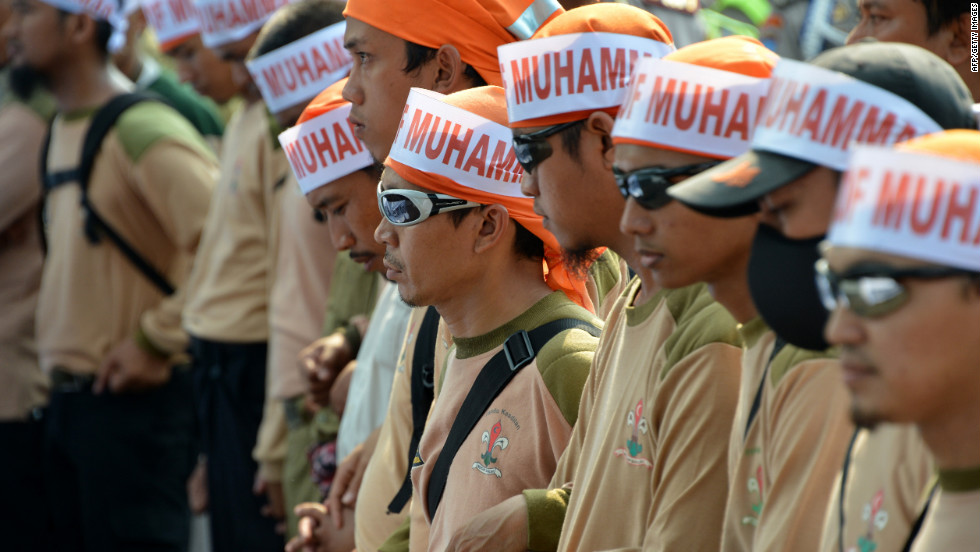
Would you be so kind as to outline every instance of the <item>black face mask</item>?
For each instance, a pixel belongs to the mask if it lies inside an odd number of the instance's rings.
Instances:
[[[815,281],[814,264],[819,259],[818,244],[825,238],[821,237],[802,240],[789,239],[770,226],[762,224],[757,231],[753,244],[748,271],[749,287],[754,304],[766,324],[788,343],[806,349],[823,350],[829,347],[823,336],[828,314],[820,299]]]

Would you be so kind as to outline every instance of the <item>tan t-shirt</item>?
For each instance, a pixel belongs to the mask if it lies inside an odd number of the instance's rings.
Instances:
[[[843,505],[841,501],[841,473],[834,484],[832,495],[827,505],[823,536],[820,548],[821,552],[836,552],[901,551],[909,537],[912,525],[919,516],[935,480],[934,463],[917,429],[913,425],[881,424],[873,430],[860,429],[856,434],[850,452],[843,465],[846,472]]]
[[[529,548],[535,550],[717,550],[721,531],[722,509],[728,486],[725,467],[726,441],[736,404],[740,354],[733,318],[709,296],[704,285],[659,292],[642,305],[633,306],[641,282],[635,277],[608,319],[582,397],[578,423],[549,487],[524,492],[529,512]]]
[[[46,203],[48,253],[41,284],[37,335],[41,366],[45,371],[57,366],[76,373],[93,374],[111,348],[140,331],[156,349],[178,355],[186,349],[188,339],[179,322],[186,290],[183,284],[199,242],[217,172],[217,160],[190,123],[171,108],[156,102],[143,102],[125,111],[104,139],[90,176],[89,199],[106,221],[179,290],[167,298],[106,238],[94,245],[87,241],[83,229],[85,217],[79,206],[80,188],[73,182],[50,191]],[[78,167],[83,139],[95,109],[77,113],[59,114],[54,122],[48,158],[49,174]]]
[[[974,551],[980,549],[980,467],[965,470],[949,471],[939,470],[939,489],[931,501],[919,534],[913,544],[911,552],[957,551]]]
[[[53,114],[53,104],[40,109],[39,101],[28,103],[20,101],[7,89],[7,71],[0,71],[0,164],[4,169],[4,175],[0,182],[0,416],[0,420],[23,420],[33,408],[44,403],[47,389],[46,378],[39,368],[35,338],[35,317],[43,260],[37,209],[41,190],[37,161],[46,127],[44,118]]]
[[[759,317],[739,327],[744,347],[739,405],[730,434],[729,463],[731,486],[726,509],[722,551],[751,551],[817,550],[823,525],[824,511],[853,430],[848,413],[849,398],[840,378],[839,364],[832,354],[805,350],[786,344],[773,356],[776,336]],[[758,407],[753,417],[752,410],[757,400]]]
[[[271,272],[275,257],[274,218],[277,184],[281,186],[289,173],[288,162],[272,137],[271,122],[263,101],[257,101],[245,105],[235,113],[227,126],[222,146],[221,174],[215,190],[198,254],[188,284],[188,298],[183,317],[184,326],[190,334],[204,339],[238,343],[267,341],[269,331],[268,302],[272,281]]]
[[[420,327],[427,309],[419,308],[412,311],[393,380],[387,415],[380,429],[376,448],[366,469],[358,495],[355,513],[355,542],[358,550],[377,550],[385,541],[408,517],[411,505],[407,503],[401,512],[388,513],[387,508],[401,486],[408,468],[408,448],[413,430],[411,395],[411,383],[415,349]],[[435,351],[435,366],[441,366],[445,360],[451,343],[444,323],[440,322]]]
[[[455,340],[437,397],[434,401],[412,472],[414,486],[411,537],[413,550],[443,550],[454,533],[475,515],[528,488],[540,488],[547,484],[567,443],[576,419],[581,393],[599,339],[578,328],[561,332],[547,343],[533,360],[516,375],[493,401],[473,430],[463,442],[452,463],[441,502],[434,519],[430,520],[427,513],[429,478],[462,403],[484,365],[502,349],[505,339],[519,330],[531,330],[558,318],[577,318],[601,327],[601,321],[573,303],[562,292],[554,292],[539,301],[519,317],[483,336]],[[428,544],[420,540],[428,525]]]

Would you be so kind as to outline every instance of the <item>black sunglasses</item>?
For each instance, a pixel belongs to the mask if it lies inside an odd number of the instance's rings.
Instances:
[[[628,172],[624,172],[614,167],[613,171],[616,181],[621,193],[625,199],[632,197],[643,207],[648,210],[658,209],[670,203],[672,199],[666,192],[667,188],[674,184],[677,177],[689,177],[709,169],[721,163],[721,160],[672,168],[652,167],[644,168]]]
[[[532,133],[515,135],[513,141],[516,158],[522,166],[525,172],[529,173],[538,165],[552,155],[553,151],[551,145],[545,140],[550,136],[584,122],[584,120],[577,120],[548,127]]]

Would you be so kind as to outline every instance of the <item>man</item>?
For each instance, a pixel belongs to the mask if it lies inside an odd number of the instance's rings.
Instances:
[[[275,139],[276,129],[243,63],[264,21],[271,15],[269,4],[260,4],[261,9],[244,11],[241,5],[203,1],[196,4],[202,19],[202,40],[231,64],[244,104],[230,119],[222,145],[220,174],[199,249],[188,282],[188,297],[182,322],[191,339],[198,407],[206,465],[211,539],[215,552],[270,549],[283,546],[282,537],[276,533],[276,520],[262,515],[268,498],[252,494],[258,467],[252,455],[263,410],[265,392],[267,344],[269,328],[268,293],[273,281],[274,245],[274,214],[278,208],[280,185],[287,178],[288,164]],[[248,16],[231,18],[226,11],[237,9]]]
[[[311,426],[314,412],[303,412],[302,401],[306,388],[295,363],[299,352],[320,335],[320,326],[326,309],[336,251],[330,244],[328,228],[321,217],[317,221],[291,173],[279,193],[279,208],[271,214],[272,240],[277,256],[274,260],[275,275],[269,298],[269,341],[266,404],[253,457],[259,465],[255,490],[267,494],[270,517],[284,519],[287,536],[294,535],[297,521],[292,510],[298,503],[319,499],[319,490],[312,480],[308,450],[316,444]],[[340,6],[326,0],[308,0],[290,4],[277,11],[262,28],[248,56],[247,65],[279,127],[288,128],[295,124],[307,101],[343,77],[350,69],[350,60],[342,46],[344,24]],[[309,76],[297,68],[305,61],[322,60],[321,69]],[[283,83],[294,83],[290,92]]]
[[[45,476],[51,492],[48,502],[53,511],[55,550],[186,549],[189,523],[185,483],[193,461],[190,374],[174,367],[186,348],[187,336],[179,326],[185,276],[199,240],[217,167],[214,156],[191,125],[172,109],[156,102],[141,103],[123,112],[102,142],[83,191],[76,170],[84,137],[95,110],[124,92],[110,76],[108,44],[115,30],[108,20],[117,20],[111,11],[96,11],[97,5],[59,2],[58,7],[34,0],[18,0],[6,32],[13,65],[32,69],[43,79],[56,99],[58,114],[51,129],[45,167],[51,183],[65,183],[48,190],[45,202],[48,250],[39,295],[37,330],[40,364],[52,381],[45,449]],[[144,272],[107,236],[110,227],[150,266]],[[169,296],[149,279],[151,269],[179,290]],[[80,199],[90,206],[83,212]]]
[[[980,103],[980,74],[971,69],[971,38],[975,39],[976,31],[971,32],[971,2],[964,0],[860,0],[860,19],[847,38],[847,43],[852,44],[869,37],[886,42],[900,42],[917,45],[929,50],[952,65],[968,87],[975,102]]]
[[[409,89],[414,86],[449,93],[490,82],[499,84],[500,78],[495,49],[501,44],[530,36],[544,20],[563,10],[554,0],[503,2],[492,0],[418,0],[394,3],[375,0],[359,0],[347,3],[345,45],[354,58],[354,65],[343,95],[352,102],[351,119],[356,134],[378,162],[383,161],[388,155]],[[397,515],[384,515],[407,471],[407,452],[393,448],[387,441],[380,443],[386,457],[373,461],[377,478],[372,479],[370,492],[363,501],[358,500],[358,485],[373,456],[374,440],[368,441],[369,446],[356,446],[367,436],[360,432],[343,432],[338,441],[338,456],[344,458],[327,501],[336,527],[345,525],[340,514],[357,503],[357,543],[359,548],[371,549],[380,545],[392,528],[406,518],[407,506]],[[382,400],[359,400],[353,402],[357,410],[347,413],[352,421],[360,416],[374,422],[372,429],[386,419],[387,393]],[[318,348],[319,359],[350,360],[351,343],[340,336],[334,336],[332,345]],[[394,371],[402,340],[399,336],[383,344]],[[410,412],[403,412],[399,420],[407,433],[412,433]],[[359,381],[368,375],[355,371],[351,392],[367,386]],[[349,204],[358,210],[376,210],[376,201],[362,205],[359,200]],[[312,372],[325,369],[323,360],[309,363]],[[399,432],[392,428],[384,433],[389,437]],[[391,391],[387,383],[377,389]],[[426,19],[418,18],[418,13],[427,13]],[[341,450],[352,452],[345,459]],[[348,441],[358,434],[361,440]]]
[[[554,233],[571,268],[584,272],[597,257],[599,247],[609,247],[619,256],[618,263],[597,263],[609,273],[600,279],[616,283],[595,303],[596,312],[604,318],[629,279],[629,268],[638,266],[629,239],[618,230],[624,204],[610,170],[613,150],[610,133],[634,63],[642,56],[660,57],[673,50],[670,33],[656,17],[643,10],[624,5],[604,3],[581,7],[561,15],[544,25],[531,41],[504,46],[499,49],[510,120],[519,154],[526,151],[530,157],[519,157],[525,170],[522,192],[535,198],[535,210],[544,217],[546,227]],[[559,78],[558,67],[560,60],[572,63],[570,73],[566,67]],[[533,87],[534,82],[545,83],[541,88]]]
[[[828,128],[843,120],[813,106],[821,87],[824,106],[840,105],[854,112],[854,100],[860,97],[861,109],[856,112],[850,138],[857,138],[866,126],[864,138],[893,142],[900,133],[896,124],[888,135],[875,135],[876,119],[902,121],[902,130],[922,134],[938,128],[970,128],[973,124],[969,91],[948,64],[921,48],[907,45],[862,43],[825,52],[808,67],[783,60],[775,71],[773,90],[802,90],[806,82],[819,82],[810,95],[789,102],[787,97],[770,93],[750,152],[668,189],[668,194],[706,213],[728,215],[754,209],[757,200],[769,225],[760,225],[753,248],[749,279],[753,300],[766,323],[790,343],[820,347],[826,343],[819,334],[827,316],[821,308],[809,267],[816,258],[815,248],[829,225],[837,175],[846,165],[849,140],[845,126],[836,134],[816,132],[828,142],[800,140],[803,115],[812,110]],[[931,463],[917,436],[905,429],[883,427],[878,432],[857,431],[845,460],[842,481],[829,501],[821,550],[858,549],[869,546],[885,550],[901,550],[921,510],[921,495],[927,491]],[[888,522],[869,523],[867,512],[889,511]],[[780,118],[788,122],[780,132]]]
[[[800,504],[825,504],[853,429],[847,421],[845,391],[840,385],[838,366],[827,352],[806,351],[781,342],[759,317],[748,287],[749,256],[759,217],[754,214],[732,218],[710,217],[671,200],[666,194],[672,178],[680,179],[718,163],[717,157],[729,158],[746,151],[759,108],[769,88],[768,75],[778,59],[755,41],[735,37],[695,44],[657,60],[646,60],[637,68],[628,101],[620,112],[613,134],[620,181],[631,195],[623,216],[622,229],[633,237],[644,266],[651,269],[659,286],[675,288],[702,281],[739,324],[743,350],[741,390],[728,449],[729,490],[721,542],[721,550],[762,550],[812,549],[819,541],[823,520]],[[693,104],[700,90],[712,88],[710,99],[691,119],[659,116],[649,106]],[[738,106],[750,106],[740,113]]]
[[[453,337],[453,348],[436,384],[436,396],[412,466],[413,494],[411,549],[444,550],[452,534],[472,517],[525,488],[547,483],[575,424],[579,395],[596,347],[599,321],[569,298],[585,301],[584,278],[568,275],[556,257],[558,245],[532,210],[533,201],[519,194],[520,169],[511,149],[503,90],[498,87],[484,87],[445,96],[415,89],[410,96],[378,190],[379,204],[385,217],[374,236],[386,246],[385,262],[388,278],[397,283],[400,296],[408,305],[434,305]],[[547,324],[561,319],[564,324],[548,332]],[[494,373],[515,374],[500,381]],[[423,142],[437,145],[421,152]]]
[[[353,130],[347,120],[351,105],[339,96],[346,82],[342,80],[323,91],[306,107],[297,125],[280,136],[295,175],[309,203],[325,218],[334,247],[362,265],[352,268],[377,278],[377,273],[383,270],[383,248],[372,237],[381,217],[377,207],[376,186],[380,176],[366,147],[353,136]],[[360,374],[362,389],[350,391],[360,394],[361,401],[372,403],[355,425],[340,425],[338,438],[337,457],[360,455],[360,449],[341,451],[339,439],[346,432],[353,445],[361,443],[381,424],[397,360],[399,340],[405,335],[410,309],[398,300],[396,286],[385,284],[374,290],[353,279],[354,291],[368,289],[377,300],[368,329],[364,342],[354,324],[349,324],[352,331],[336,330],[337,324],[328,325],[332,332],[322,340],[324,351],[305,353],[323,360],[305,369],[316,404],[328,407],[329,386],[348,362],[356,359],[355,375]],[[304,545],[330,547],[325,549],[350,550],[354,545],[354,512],[352,503],[347,507],[340,507],[330,513],[341,517],[340,527],[328,521],[322,505],[311,503],[301,505],[296,511],[309,519],[300,521],[300,537],[290,541],[290,548]],[[336,274],[331,291],[331,310],[350,299],[344,295],[335,295],[342,275]],[[312,141],[326,145],[335,156],[317,154]],[[324,530],[319,538],[313,536],[313,528]],[[344,416],[354,410],[355,405],[351,404]]]
[[[720,538],[723,507],[728,485],[724,466],[727,438],[735,410],[739,372],[739,352],[734,321],[701,285],[663,291],[633,250],[631,241],[604,227],[600,230],[635,260],[636,275],[611,308],[582,399],[579,420],[549,486],[528,490],[479,516],[455,535],[449,550],[492,548],[502,550],[593,550],[623,548],[679,549],[716,549]],[[577,162],[555,136],[537,139],[549,146],[550,152],[525,180],[539,191],[535,206],[558,236],[588,236],[577,217],[567,216],[564,209],[575,209],[579,217],[589,217],[582,205],[596,206],[595,194],[605,194],[595,180],[616,182],[601,170],[611,171],[613,113],[618,112],[623,90],[611,108],[590,113],[579,135],[568,141],[581,149],[581,165],[594,177],[579,182],[569,175]],[[622,18],[598,16],[607,8],[599,4],[588,24],[616,25],[608,30],[627,29],[636,20],[633,9],[614,6]],[[575,15],[580,8],[555,19],[541,33]],[[611,203],[609,210],[621,218],[624,202],[619,194],[619,205]],[[698,463],[684,461],[684,451],[698,450]],[[698,530],[672,520],[698,519]],[[571,24],[551,40],[561,39],[577,27]],[[514,130],[518,148],[530,141]],[[509,110],[519,96],[509,91]],[[589,49],[582,48],[575,55],[589,55]],[[587,32],[580,20],[577,28]],[[574,120],[575,114],[560,115]]]
[[[38,211],[41,189],[37,166],[46,124],[55,111],[52,98],[39,88],[28,90],[14,86],[17,79],[9,66],[5,38],[0,36],[0,146],[0,163],[8,168],[0,187],[0,302],[4,307],[0,322],[0,422],[0,440],[6,444],[0,458],[0,487],[7,489],[0,504],[0,531],[12,538],[5,544],[15,550],[48,548],[45,540],[49,533],[47,510],[44,499],[44,476],[42,467],[43,407],[47,400],[48,382],[38,363],[34,324],[43,259]],[[0,3],[0,30],[11,17],[10,0],[5,0]]]
[[[208,48],[203,45],[200,34],[200,23],[194,12],[194,8],[190,0],[146,0],[142,7],[145,19],[152,28],[159,44],[160,51],[174,60],[176,72],[180,81],[191,85],[197,93],[214,101],[223,107],[238,91],[232,80],[231,65],[221,60]]]
[[[126,42],[113,56],[113,62],[120,71],[136,85],[137,89],[151,91],[161,96],[190,121],[203,136],[218,145],[223,128],[223,124],[214,106],[187,88],[180,86],[175,77],[157,61],[143,51],[142,38],[147,25],[147,20],[137,0],[128,0],[123,2],[124,14],[127,19]]]
[[[909,424],[920,434],[938,469],[938,483],[931,491],[920,533],[911,544],[911,551],[968,550],[980,542],[980,429],[975,420],[980,377],[975,364],[980,351],[980,244],[975,238],[979,221],[975,201],[963,201],[980,193],[977,177],[980,166],[980,132],[953,130],[917,138],[891,149],[861,148],[852,157],[817,271],[825,301],[833,313],[827,327],[828,340],[841,348],[844,381],[852,395],[851,414],[857,423],[872,428],[882,422]],[[886,524],[889,518],[879,499],[872,506],[867,524]],[[918,194],[899,197],[893,194],[895,182],[917,182]],[[922,205],[940,206],[940,215],[925,222],[914,215]]]

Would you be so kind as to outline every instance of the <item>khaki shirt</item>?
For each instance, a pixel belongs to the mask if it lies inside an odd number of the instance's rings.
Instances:
[[[234,115],[228,125],[222,145],[220,178],[216,186],[201,243],[188,284],[188,300],[183,315],[183,323],[188,332],[196,337],[217,341],[239,343],[267,341],[269,332],[268,303],[272,282],[271,272],[275,261],[275,218],[277,187],[283,186],[289,172],[287,158],[274,142],[270,118],[262,100],[245,105]]]
[[[41,191],[37,161],[46,127],[45,118],[53,114],[53,107],[19,101],[6,87],[7,72],[0,70],[0,166],[4,167],[4,175],[0,181],[0,306],[0,420],[23,420],[32,409],[44,403],[47,389],[46,378],[39,368],[35,339],[35,317],[43,260],[37,209]]]
[[[158,350],[176,355],[186,350],[187,338],[179,323],[185,296],[184,282],[199,241],[217,172],[217,162],[207,145],[189,123],[171,108],[155,102],[142,102],[123,113],[104,140],[91,172],[88,196],[105,220],[179,289],[167,298],[107,239],[93,245],[86,239],[83,228],[85,216],[79,206],[80,188],[71,182],[48,193],[46,208],[48,254],[41,283],[37,335],[42,369],[49,370],[56,366],[80,374],[94,374],[109,351],[123,340],[140,333]],[[83,139],[95,109],[58,115],[54,123],[47,164],[50,174],[78,167]]]

